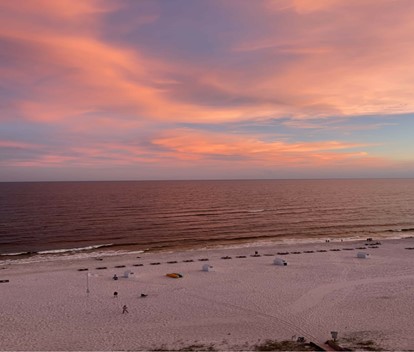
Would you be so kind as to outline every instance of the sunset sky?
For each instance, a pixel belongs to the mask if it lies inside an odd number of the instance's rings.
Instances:
[[[126,1],[92,0],[2,0],[0,6],[0,181],[80,180],[228,179],[366,177],[414,177],[414,0],[149,0]]]

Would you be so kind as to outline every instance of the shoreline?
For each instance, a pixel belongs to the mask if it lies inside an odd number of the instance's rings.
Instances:
[[[414,238],[412,234],[401,235],[401,232],[396,232],[394,236],[386,235],[369,237],[365,236],[341,237],[290,237],[272,238],[256,240],[240,238],[208,241],[209,244],[203,243],[192,244],[188,243],[181,243],[176,245],[142,248],[147,246],[131,244],[98,244],[82,247],[53,249],[34,252],[22,252],[0,253],[0,266],[15,264],[39,263],[53,261],[66,261],[99,257],[108,257],[144,253],[166,253],[199,250],[216,250],[238,248],[243,248],[273,246],[312,244],[324,243],[325,241],[336,242],[343,242],[348,243],[358,241],[363,241],[368,238],[375,238],[376,240],[383,241]],[[121,249],[113,250],[114,247]]]

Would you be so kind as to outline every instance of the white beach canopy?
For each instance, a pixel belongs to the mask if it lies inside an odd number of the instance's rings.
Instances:
[[[358,252],[357,254],[357,258],[362,258],[366,259],[369,258],[369,253],[363,252]]]
[[[213,268],[214,267],[208,264],[204,264],[202,267],[202,271],[203,271],[207,272],[212,271]]]
[[[280,258],[275,258],[273,262],[274,265],[287,266],[287,263],[284,259]]]
[[[124,272],[123,278],[129,278],[129,274],[130,275],[133,273],[129,270],[128,270]]]

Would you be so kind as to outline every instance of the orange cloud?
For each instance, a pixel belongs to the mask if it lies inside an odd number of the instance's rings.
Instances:
[[[1,121],[30,120],[31,127],[46,124],[64,139],[69,136],[72,142],[48,148],[46,143],[0,142],[0,147],[35,151],[34,156],[19,154],[13,160],[14,165],[39,166],[56,165],[129,165],[157,163],[193,163],[199,166],[217,164],[224,165],[281,166],[314,168],[320,166],[374,167],[387,166],[389,162],[371,154],[373,144],[343,142],[333,135],[331,141],[302,142],[307,138],[291,135],[289,140],[271,140],[252,133],[248,135],[228,135],[223,132],[206,133],[178,128],[184,123],[213,125],[219,131],[221,123],[282,118],[281,128],[314,128],[323,118],[327,121],[356,115],[409,113],[414,111],[412,93],[414,50],[411,45],[414,28],[414,3],[410,1],[389,1],[289,0],[254,2],[217,2],[217,12],[226,7],[234,10],[226,33],[210,32],[211,24],[197,23],[207,39],[205,43],[188,40],[188,46],[161,46],[163,55],[148,44],[124,38],[122,34],[149,24],[152,29],[161,27],[166,18],[156,13],[138,13],[131,22],[121,23],[118,35],[108,34],[109,17],[129,2],[52,0],[27,1],[23,2],[0,2],[0,45],[4,46],[0,67],[0,79],[7,94],[0,95],[0,106],[8,110],[0,116]],[[354,128],[361,130],[387,125],[376,121],[376,125],[360,124]],[[245,28],[250,29],[240,34],[230,28]],[[323,128],[346,130],[326,123]],[[200,52],[192,56],[192,46]]]
[[[265,6],[269,9],[275,11],[280,11],[293,10],[299,13],[310,13],[316,11],[326,10],[332,8],[344,1],[340,0],[310,0],[312,1],[306,0],[265,0]]]
[[[22,115],[36,121],[53,122],[64,121],[89,110],[134,114],[137,119],[179,120],[186,121],[230,120],[239,118],[246,112],[241,109],[227,108],[219,109],[187,102],[177,101],[169,97],[170,83],[181,84],[164,76],[171,72],[182,69],[164,60],[145,56],[140,52],[139,47],[131,48],[106,42],[99,37],[99,16],[102,12],[109,11],[107,7],[101,7],[102,2],[94,1],[84,4],[70,1],[54,2],[29,2],[16,6],[7,4],[3,6],[4,14],[0,19],[4,21],[0,28],[0,36],[12,40],[30,48],[30,55],[37,64],[35,68],[30,67],[26,75],[18,68],[13,72],[9,70],[0,74],[9,76],[22,84],[32,81],[33,85],[31,96],[18,103]],[[89,20],[78,28],[77,24],[86,16]],[[49,16],[54,21],[45,23],[41,19]],[[43,3],[46,11],[40,10]],[[31,17],[31,21],[27,21],[27,17]]]
[[[244,72],[231,72],[231,79],[219,79],[226,73],[220,72],[206,79],[226,92],[235,94],[242,86],[246,95],[259,98],[283,102],[281,105],[273,104],[273,113],[275,117],[283,115],[304,118],[315,116],[381,114],[407,113],[414,111],[414,101],[411,95],[411,86],[414,76],[410,67],[414,57],[414,51],[408,44],[414,29],[414,23],[411,19],[414,13],[413,2],[365,1],[338,1],[304,1],[266,2],[266,8],[276,6],[274,16],[289,16],[295,20],[289,30],[278,36],[279,25],[260,36],[237,43],[233,48],[236,52],[253,52],[259,56],[274,58],[274,66],[270,60],[264,60],[267,70],[255,77],[249,75],[249,82],[244,81]],[[277,60],[287,54],[296,55],[288,62],[281,61],[283,69],[279,69]],[[258,11],[270,21],[271,15]]]
[[[23,4],[11,1],[7,2],[2,2],[1,6],[3,10],[12,11],[19,14],[32,13],[43,15],[52,15],[60,18],[75,17],[92,13],[103,12],[109,11],[115,7],[113,2],[98,0],[91,0],[80,2],[69,0],[49,1],[51,0],[27,0]]]
[[[335,141],[317,142],[306,142],[296,143],[281,141],[266,142],[252,137],[232,136],[215,133],[204,133],[188,130],[176,130],[168,133],[164,136],[154,139],[153,144],[162,147],[170,156],[178,159],[199,161],[206,160],[225,160],[235,162],[242,161],[248,164],[276,165],[293,166],[297,167],[347,162],[359,164],[363,160],[370,163],[374,162],[382,166],[386,161],[370,156],[365,150],[350,151],[354,149],[362,149],[370,145]]]
[[[143,53],[139,46],[130,47],[105,41],[100,34],[100,28],[103,24],[101,15],[115,9],[116,3],[99,1],[82,2],[44,1],[28,1],[17,5],[11,2],[1,4],[2,9],[0,35],[30,48],[30,54],[36,65],[25,75],[18,68],[14,73],[14,79],[33,83],[32,94],[18,102],[22,115],[37,121],[64,121],[91,110],[132,114],[139,120],[150,119],[187,122],[221,122],[273,117],[307,118],[316,116],[403,113],[414,111],[414,101],[411,96],[413,49],[408,45],[414,25],[410,14],[414,13],[413,7],[385,1],[366,2],[352,1],[345,3],[332,0],[264,2],[265,6],[256,5],[257,15],[269,19],[280,14],[298,16],[294,26],[282,36],[276,27],[249,41],[238,40],[233,43],[233,50],[243,53],[254,52],[260,60],[258,66],[236,68],[219,64],[208,69],[196,62],[172,62],[165,58],[155,58]],[[248,103],[231,105],[200,104],[192,100],[191,94],[177,100],[174,95],[177,85],[186,84],[188,92],[195,82],[220,94],[245,97]],[[193,82],[180,82],[179,78],[171,79],[170,74],[184,74],[194,76]],[[374,21],[372,17],[384,18],[383,12],[387,10],[387,28]],[[283,69],[279,68],[278,60],[285,55],[294,55],[294,59],[283,63]],[[11,81],[13,74],[9,71],[0,73]],[[268,11],[269,7],[276,9],[274,13]]]

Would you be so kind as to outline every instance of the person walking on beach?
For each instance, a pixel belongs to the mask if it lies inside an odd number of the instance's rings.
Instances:
[[[122,309],[122,314],[129,313],[126,305],[125,305],[122,307],[123,311]]]

